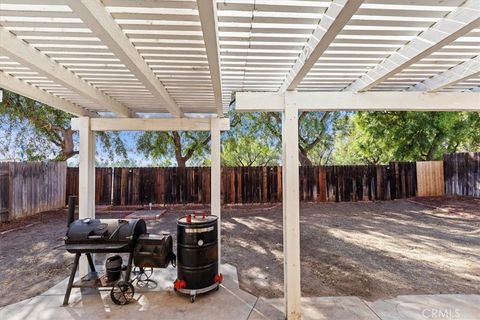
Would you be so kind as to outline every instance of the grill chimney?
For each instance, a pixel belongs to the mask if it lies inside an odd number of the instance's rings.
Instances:
[[[75,209],[77,196],[69,196],[68,199],[68,208],[67,223],[67,227],[70,226],[70,225],[74,220]]]

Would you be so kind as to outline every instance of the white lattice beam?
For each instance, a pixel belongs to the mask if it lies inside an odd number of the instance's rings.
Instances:
[[[0,27],[0,52],[5,55],[36,72],[40,75],[52,80],[89,100],[98,104],[98,106],[116,114],[122,117],[127,117],[131,116],[130,110],[126,107],[103,93],[94,87],[78,77],[73,73],[24,41],[18,38],[4,27]]]
[[[478,0],[468,0],[462,5],[408,43],[367,73],[348,86],[344,91],[364,91],[368,90],[413,64],[467,33],[480,25],[480,6]]]
[[[241,92],[236,94],[236,111],[243,112],[270,111],[283,111],[285,98],[284,95],[290,93],[289,105],[295,105],[299,110],[312,111],[425,111],[480,111],[480,93],[472,92],[437,92],[433,93],[421,92],[309,92],[287,92],[283,94],[268,92]]]
[[[96,118],[90,120],[90,130],[95,131],[179,131],[208,131],[212,130],[211,125],[211,118],[135,118],[131,119],[109,118]],[[229,119],[223,118],[219,120],[220,131],[225,131],[230,129],[230,124]],[[77,119],[72,119],[72,127],[75,131],[79,127]]]
[[[2,88],[16,93],[34,100],[76,116],[90,116],[93,114],[83,108],[36,87],[3,72],[0,71],[0,88]]]
[[[337,35],[344,27],[362,4],[363,0],[334,0],[323,15],[319,24],[308,41],[302,52],[299,56],[296,61],[278,92],[284,92],[287,90],[294,90],[304,78],[320,57],[333,41]]]
[[[220,57],[218,24],[217,15],[216,0],[197,0],[197,3],[206,50],[207,57],[212,84],[218,116],[223,117],[222,85],[221,74]]]
[[[163,85],[150,68],[118,25],[113,18],[107,11],[100,1],[96,0],[67,0],[68,4],[74,12],[89,28],[114,54],[161,103],[174,117],[181,117],[183,114],[179,107]]]
[[[427,91],[432,92],[437,91],[473,77],[480,74],[480,56],[477,56],[458,65],[438,75],[432,77],[407,89],[409,91]]]

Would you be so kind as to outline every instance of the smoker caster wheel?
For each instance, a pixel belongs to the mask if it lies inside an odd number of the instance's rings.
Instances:
[[[191,303],[194,303],[196,298],[196,296],[191,296],[190,299]]]
[[[119,280],[112,288],[110,294],[112,300],[115,304],[120,305],[125,305],[133,301],[134,292],[134,288],[132,284],[123,280]]]

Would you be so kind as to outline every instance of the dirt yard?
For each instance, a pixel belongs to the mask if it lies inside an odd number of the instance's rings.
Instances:
[[[355,295],[370,300],[405,294],[450,293],[480,293],[480,200],[463,199],[424,198],[383,202],[302,204],[301,213],[302,294],[308,296]],[[60,248],[65,231],[66,210],[44,214],[33,219],[0,226],[0,307],[39,294],[68,276],[73,257]],[[247,208],[223,209],[223,261],[237,266],[242,288],[256,295],[279,298],[283,293],[282,212],[280,205],[269,208],[252,206]],[[148,222],[149,232],[176,232],[175,219],[187,212],[184,208],[169,209],[160,219]],[[129,208],[122,211],[99,211],[96,216],[104,218],[123,218],[134,209]],[[25,228],[1,234],[6,231],[24,226]],[[97,255],[100,261],[105,257]]]

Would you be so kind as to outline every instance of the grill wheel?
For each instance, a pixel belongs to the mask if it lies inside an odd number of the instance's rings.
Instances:
[[[112,300],[115,304],[120,305],[125,305],[133,301],[134,292],[134,288],[132,284],[123,280],[119,280],[121,281],[116,282],[114,286],[112,288],[110,294]]]

